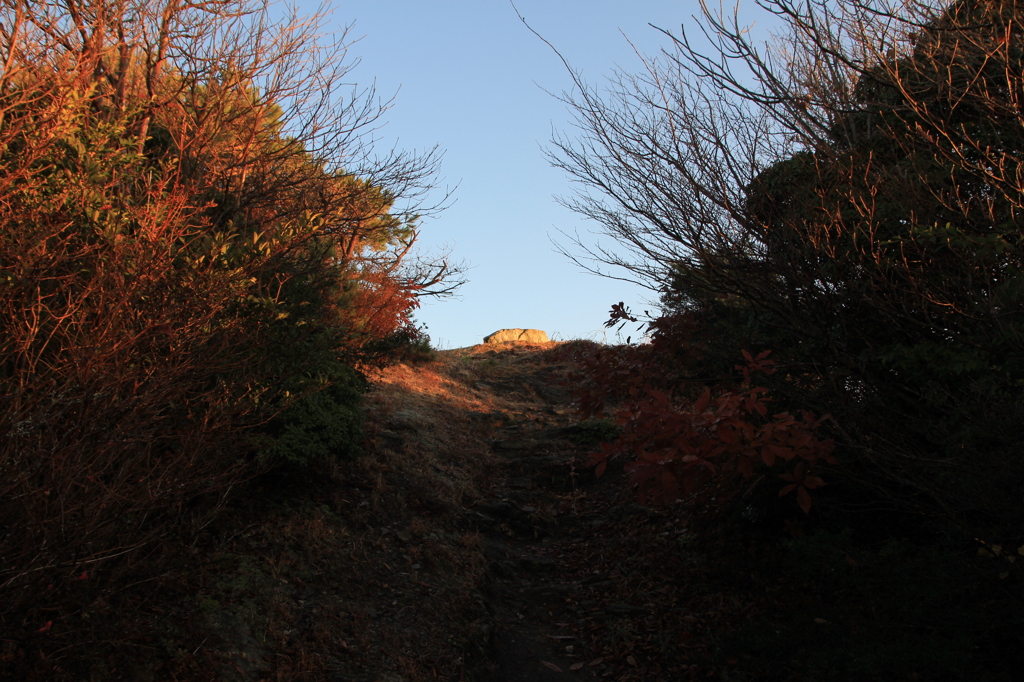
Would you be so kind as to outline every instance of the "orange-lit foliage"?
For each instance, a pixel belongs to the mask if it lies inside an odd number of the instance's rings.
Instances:
[[[250,363],[274,314],[251,284],[269,264],[269,255],[202,232],[206,224],[186,189],[136,175],[139,159],[132,151],[116,148],[83,127],[69,124],[53,140],[37,134],[37,157],[49,161],[38,170],[24,168],[25,185],[6,194],[0,212],[1,320],[0,377],[4,406],[0,419],[0,513],[3,522],[0,603],[16,627],[18,617],[41,620],[38,609],[50,609],[54,633],[64,632],[65,622],[55,610],[69,591],[98,593],[132,565],[124,559],[173,529],[200,523],[210,507],[191,504],[201,495],[214,500],[245,473],[239,455],[244,429],[256,421],[261,365]],[[104,159],[107,183],[82,183],[83,171],[98,159]],[[85,571],[92,577],[82,584],[68,582]],[[40,585],[53,586],[42,596]]]
[[[374,268],[365,268],[354,283],[355,292],[339,311],[355,346],[364,350],[363,361],[380,361],[373,351],[398,331],[412,327],[412,314],[419,305],[416,285],[391,273]]]
[[[586,378],[576,395],[584,417],[600,416],[609,397],[622,400],[614,416],[623,433],[613,442],[602,444],[590,459],[600,477],[611,458],[627,457],[626,470],[638,486],[640,501],[666,505],[683,497],[696,502],[727,502],[742,492],[744,481],[760,482],[767,473],[775,473],[785,484],[779,489],[779,497],[794,493],[798,505],[806,514],[812,506],[811,491],[825,484],[818,471],[823,463],[835,463],[832,441],[820,438],[816,432],[828,415],[819,418],[804,410],[798,417],[786,411],[771,414],[770,389],[752,384],[752,376],[776,372],[766,350],[755,357],[743,350],[745,364],[736,366],[743,376],[738,385],[704,387],[680,374],[679,362],[665,356],[668,348],[687,355],[684,337],[694,329],[693,317],[679,316],[655,321],[651,344],[585,351],[579,359]],[[621,307],[611,322],[631,317]]]
[[[324,407],[314,427],[344,421],[356,433],[360,414],[356,389],[328,393],[334,382],[357,383],[344,361],[349,337],[333,306],[373,337],[408,319],[411,289],[388,277],[411,247],[414,229],[387,214],[398,192],[426,181],[431,162],[400,158],[364,183],[340,168],[362,125],[375,116],[373,104],[326,105],[343,72],[336,54],[313,43],[316,24],[297,21],[269,27],[266,9],[243,0],[127,4],[100,0],[71,0],[61,3],[0,3],[4,63],[0,70],[0,637],[0,678],[15,656],[40,658],[29,637],[44,631],[52,654],[81,634],[83,605],[112,597],[143,564],[150,575],[160,570],[158,559],[209,521],[232,488],[267,464],[255,454],[254,431],[310,396],[304,418]],[[351,273],[374,272],[360,263],[386,263],[364,297],[370,322],[335,299]],[[282,132],[276,102],[289,102],[289,136]],[[390,248],[392,252],[359,260],[361,251]]]

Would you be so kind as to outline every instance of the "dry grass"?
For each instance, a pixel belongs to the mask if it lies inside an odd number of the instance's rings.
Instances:
[[[397,365],[371,374],[372,387],[365,400],[365,454],[317,477],[297,476],[260,481],[203,540],[203,569],[178,576],[179,590],[190,595],[170,613],[172,621],[200,623],[176,649],[188,652],[171,671],[166,661],[156,664],[180,679],[193,679],[207,659],[216,679],[265,680],[428,680],[487,679],[493,621],[480,591],[487,566],[479,533],[464,520],[464,509],[479,500],[495,461],[488,444],[496,428],[535,406],[537,386],[526,383],[495,391],[495,384],[516,381],[525,367],[541,361],[536,350],[554,350],[556,343],[539,347],[476,347],[438,353],[436,361],[415,366]]]

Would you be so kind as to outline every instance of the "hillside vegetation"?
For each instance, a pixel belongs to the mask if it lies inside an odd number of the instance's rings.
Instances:
[[[646,318],[616,305],[611,319],[651,338],[650,348],[607,352],[592,367],[631,402],[625,437],[604,451],[604,457],[624,457],[646,497],[659,501],[701,498],[709,512],[770,518],[793,499],[816,528],[846,533],[859,542],[909,541],[949,556],[985,552],[1010,573],[1024,543],[1024,365],[1024,230],[1024,137],[1024,9],[1012,0],[809,2],[769,0],[763,4],[780,22],[773,40],[759,45],[736,17],[703,7],[697,28],[666,32],[667,47],[638,74],[617,73],[604,89],[581,82],[565,97],[575,112],[579,135],[557,138],[551,158],[579,182],[580,193],[566,203],[600,224],[618,248],[575,250],[578,262],[621,268],[661,294],[661,311]],[[716,41],[704,51],[690,38],[702,30]],[[1000,646],[1020,651],[1020,640],[1012,638]]]
[[[373,371],[365,400],[363,454],[318,470],[280,469],[240,484],[218,515],[169,561],[136,563],[136,582],[118,585],[113,597],[95,593],[85,578],[53,626],[6,640],[5,671],[21,679],[358,680],[554,680],[567,678],[635,680],[726,679],[859,680],[863,679],[1012,680],[1019,664],[1020,572],[1009,548],[995,555],[901,536],[837,529],[787,495],[781,507],[766,513],[783,480],[723,508],[707,498],[660,506],[642,506],[623,464],[612,458],[599,478],[592,467],[613,444],[629,437],[629,400],[603,391],[611,385],[594,372],[596,359],[647,352],[649,347],[602,347],[587,341],[561,344],[478,346]],[[605,413],[583,420],[580,403],[605,394]]]
[[[196,554],[198,538],[244,483],[270,471],[316,469],[357,452],[362,439],[360,402],[366,370],[426,345],[410,318],[420,295],[452,287],[446,261],[420,262],[409,255],[418,234],[418,198],[437,170],[434,153],[372,155],[363,133],[384,111],[372,92],[348,92],[345,38],[326,44],[319,36],[319,20],[280,15],[258,2],[141,3],[88,0],[55,3],[0,2],[0,506],[0,660],[14,675],[105,677],[102,667],[78,674],[74,661],[99,660],[91,612],[109,607],[126,618],[104,636],[131,641],[132,586],[156,583]]]
[[[752,45],[748,29],[705,8],[700,20],[718,54],[704,55],[680,32],[639,77],[620,72],[606,91],[582,83],[564,99],[576,111],[579,137],[557,139],[552,157],[582,192],[566,203],[600,224],[622,249],[575,252],[577,262],[621,267],[661,295],[659,312],[642,316],[615,304],[609,322],[644,342],[487,345],[436,353],[412,320],[419,296],[451,293],[458,268],[412,255],[437,154],[374,154],[371,130],[387,108],[369,91],[348,91],[344,41],[322,43],[317,23],[244,1],[0,3],[0,677],[30,680],[553,680],[1017,680],[1024,665],[1024,248],[1024,9],[1011,0],[856,2],[765,0],[783,26],[771,45]]]

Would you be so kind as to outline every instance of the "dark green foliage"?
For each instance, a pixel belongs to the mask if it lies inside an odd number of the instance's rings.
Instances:
[[[919,23],[895,24],[911,48],[861,67],[848,93],[807,91],[831,123],[824,135],[807,136],[804,148],[759,172],[746,187],[733,215],[746,240],[704,242],[699,257],[671,263],[672,280],[664,299],[669,311],[697,313],[705,336],[694,341],[702,356],[701,370],[712,375],[726,374],[738,349],[771,348],[780,371],[769,387],[793,406],[831,412],[846,465],[842,474],[886,506],[924,514],[950,532],[1017,539],[1024,521],[1020,504],[1024,433],[1024,235],[1021,225],[1024,191],[1019,181],[1024,143],[1018,99],[1024,90],[1024,16],[1016,3],[990,0],[954,3]],[[800,126],[811,115],[796,107],[785,125]],[[810,53],[824,49],[821,42],[805,44]]]
[[[436,352],[431,345],[431,340],[422,327],[417,327],[411,324],[406,324],[370,346],[370,353],[376,352],[395,361],[412,365],[430,362],[436,358]]]
[[[977,175],[944,159],[940,150],[916,143],[917,130],[905,133],[893,125],[845,158],[830,160],[839,175],[852,176],[872,159],[873,173],[863,187],[847,181],[823,205],[848,215],[846,225],[808,223],[808,217],[773,223],[769,231],[785,237],[769,251],[769,259],[785,259],[781,272],[794,272],[793,262],[801,262],[804,284],[815,278],[830,285],[807,297],[791,296],[790,337],[806,334],[811,343],[778,345],[798,362],[815,363],[832,375],[833,387],[817,389],[844,426],[874,440],[872,459],[890,472],[904,490],[908,480],[940,502],[949,516],[969,526],[981,519],[971,515],[979,511],[1004,532],[1014,532],[1024,518],[1002,516],[991,503],[1003,498],[991,479],[1020,481],[1019,453],[1024,427],[1019,419],[1024,375],[1021,308],[1021,231],[1014,218],[1020,197],[1004,198],[979,186]],[[869,190],[880,195],[872,215],[857,215],[853,208]],[[807,191],[828,197],[822,183],[830,181],[827,169]],[[811,268],[804,267],[808,248],[822,254]],[[853,389],[861,396],[845,400],[835,394]],[[910,128],[896,105],[891,118]],[[831,250],[821,253],[820,243],[831,240]],[[821,231],[801,234],[791,230],[796,227]],[[795,197],[787,203],[808,205]],[[791,321],[805,321],[798,331]],[[976,197],[964,204],[963,195]]]
[[[759,615],[720,652],[723,680],[1015,680],[1024,666],[1020,563],[1024,555],[1024,193],[1024,5],[1010,0],[963,0],[945,4],[768,0],[762,4],[786,25],[778,45],[759,45],[746,28],[705,9],[703,28],[719,40],[717,54],[704,53],[684,36],[640,77],[620,76],[605,97],[578,81],[580,95],[571,95],[584,136],[576,143],[557,140],[558,162],[586,187],[573,207],[601,223],[635,260],[601,249],[589,254],[661,287],[666,315],[656,326],[690,319],[696,332],[671,349],[649,346],[667,368],[649,375],[681,395],[693,384],[727,380],[739,351],[772,350],[776,373],[763,379],[775,411],[807,409],[832,415],[822,426],[835,440],[838,465],[823,470],[809,516],[797,527],[764,489],[747,491],[718,527],[770,541],[783,529],[807,534],[758,564],[768,596]],[[677,452],[668,444],[654,456],[665,459]]]
[[[319,373],[289,379],[286,400],[293,395],[299,396],[272,419],[266,428],[265,444],[260,449],[259,458],[269,467],[284,465],[314,468],[333,459],[350,457],[358,454],[362,433],[361,397],[366,388],[365,378],[353,369],[338,362],[321,365]]]

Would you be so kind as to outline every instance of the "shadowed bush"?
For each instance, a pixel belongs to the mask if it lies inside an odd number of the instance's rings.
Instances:
[[[299,396],[273,418],[265,428],[267,444],[262,445],[258,459],[264,466],[273,467],[282,465],[315,468],[336,458],[347,458],[358,454],[362,435],[361,397],[366,388],[366,380],[352,368],[336,362],[332,366],[320,367],[321,374],[292,379],[289,392]]]

